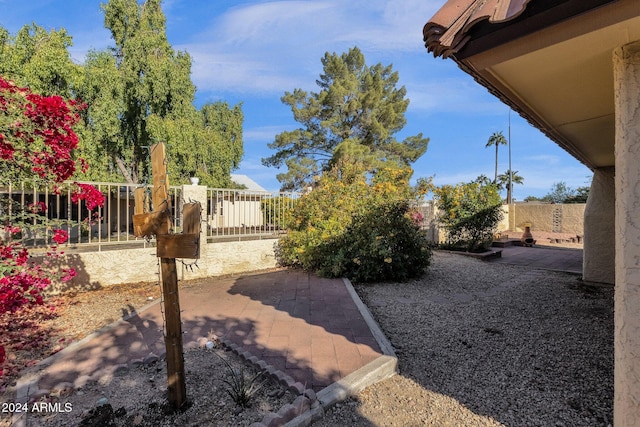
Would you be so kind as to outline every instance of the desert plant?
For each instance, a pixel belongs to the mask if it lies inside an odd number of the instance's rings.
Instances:
[[[227,387],[226,390],[236,405],[243,408],[249,407],[251,400],[255,394],[263,388],[268,380],[264,376],[264,372],[259,372],[251,376],[247,375],[242,366],[238,369],[232,367],[228,361],[216,353],[226,366],[228,374],[226,378],[222,380]]]

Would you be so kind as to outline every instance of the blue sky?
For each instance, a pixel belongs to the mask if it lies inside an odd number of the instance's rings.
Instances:
[[[298,88],[317,92],[316,80],[322,71],[321,58],[326,51],[340,54],[357,45],[369,64],[391,64],[400,77],[399,85],[405,86],[410,104],[406,114],[407,124],[397,136],[400,140],[420,132],[431,139],[426,154],[414,164],[414,178],[434,176],[435,185],[469,182],[481,174],[493,177],[496,149],[484,147],[492,132],[501,131],[507,136],[509,128],[509,109],[459,69],[453,61],[437,59],[427,52],[422,40],[422,27],[445,0],[292,0],[284,1],[164,0],[163,7],[167,20],[167,35],[174,49],[188,52],[192,57],[192,79],[197,88],[196,105],[223,99],[232,105],[242,102],[245,119],[243,134],[245,154],[238,173],[248,175],[268,190],[278,190],[277,169],[261,166],[261,159],[273,153],[267,146],[279,132],[298,128],[289,109],[280,100],[284,93]],[[73,37],[72,58],[82,64],[88,49],[103,49],[114,44],[105,28],[99,0],[0,0],[0,24],[14,34],[25,24],[35,23],[49,30],[64,28]],[[573,189],[590,183],[591,172],[515,113],[510,113],[512,169],[524,177],[524,185],[515,185],[514,200],[547,194],[555,182],[564,182]],[[508,170],[508,148],[500,146],[498,173]]]

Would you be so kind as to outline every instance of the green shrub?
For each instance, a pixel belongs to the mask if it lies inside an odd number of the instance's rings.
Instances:
[[[366,171],[359,170],[357,164],[342,164],[341,168],[326,172],[318,181],[314,189],[297,201],[288,224],[288,235],[280,239],[276,247],[276,257],[280,265],[298,267],[329,277],[345,276],[358,281],[391,280],[402,280],[422,274],[429,264],[430,252],[423,236],[408,214],[408,199],[413,195],[408,182],[411,175],[411,168],[381,167],[368,182]]]
[[[297,200],[291,197],[280,195],[276,197],[265,198],[261,200],[261,210],[264,225],[283,226],[286,222],[285,218],[290,214]]]
[[[434,189],[434,194],[439,211],[438,221],[445,229],[447,233],[447,242],[442,246],[450,249],[465,250],[471,252],[482,252],[490,248],[496,228],[502,217],[501,200],[497,187],[491,184],[485,185],[478,182],[465,183],[467,184],[445,185]]]
[[[423,275],[430,262],[431,252],[426,238],[410,215],[409,205],[405,200],[375,206],[354,217],[351,223],[342,234],[312,249],[312,257],[317,263],[313,266],[319,275],[331,277],[345,277],[358,282],[387,281],[402,281]]]

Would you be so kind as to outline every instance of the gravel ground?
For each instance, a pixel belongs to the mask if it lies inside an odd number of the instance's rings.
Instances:
[[[455,254],[435,252],[431,268],[424,278],[408,283],[390,283],[356,286],[357,291],[398,353],[400,374],[368,388],[353,398],[334,407],[313,427],[359,426],[607,426],[612,424],[613,391],[613,286],[597,286],[584,283],[575,275],[489,263]]]
[[[613,378],[613,287],[587,285],[574,275],[489,263],[455,254],[435,252],[432,265],[424,278],[407,283],[386,283],[356,286],[357,291],[395,348],[399,359],[400,374],[372,386],[350,399],[335,406],[313,427],[372,426],[510,426],[606,426],[612,424]],[[161,363],[154,372],[136,369],[108,384],[95,384],[67,398],[74,403],[74,416],[84,416],[100,396],[107,396],[115,411],[125,405],[127,412],[115,421],[124,425],[248,425],[256,420],[250,410],[235,414],[220,378],[221,367],[211,367],[219,359],[208,352],[196,349],[184,354],[194,385],[190,395],[196,402],[188,413],[175,418],[161,412],[165,374]],[[123,315],[123,308],[140,307],[158,294],[160,288],[157,284],[109,288],[66,296],[59,317],[43,323],[55,344],[60,338],[77,339]],[[273,389],[266,389],[251,407],[259,412],[276,408],[292,397],[273,395]],[[13,401],[13,385],[0,391],[0,402]],[[59,416],[48,420],[35,418],[44,425],[69,425]],[[8,420],[0,416],[1,427]],[[159,379],[154,387],[151,376]]]
[[[68,427],[72,426],[91,427],[126,427],[217,426],[234,427],[247,426],[260,421],[270,412],[276,412],[284,405],[293,401],[295,396],[283,386],[230,352],[217,348],[209,349],[201,348],[188,349],[184,355],[188,403],[187,409],[179,412],[171,411],[167,403],[167,377],[165,360],[161,360],[149,366],[142,365],[132,368],[124,374],[105,377],[97,381],[90,381],[83,387],[66,396],[46,397],[40,401],[57,404],[60,410],[38,412],[33,410],[39,403],[31,404],[29,408],[27,427]],[[235,404],[230,394],[234,376],[237,381],[244,376],[247,386],[253,384],[257,389],[249,400],[247,408]],[[223,358],[229,365],[225,365]]]

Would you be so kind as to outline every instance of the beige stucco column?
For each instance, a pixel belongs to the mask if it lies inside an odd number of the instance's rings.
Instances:
[[[616,124],[615,147],[615,169],[616,205],[615,224],[616,231],[615,294],[615,324],[614,423],[616,427],[640,426],[640,166],[640,94],[640,41],[615,49],[613,56]]]
[[[584,239],[583,262],[583,280],[588,281],[614,284],[615,278],[615,179],[614,175],[615,167],[595,169],[584,214]]]

